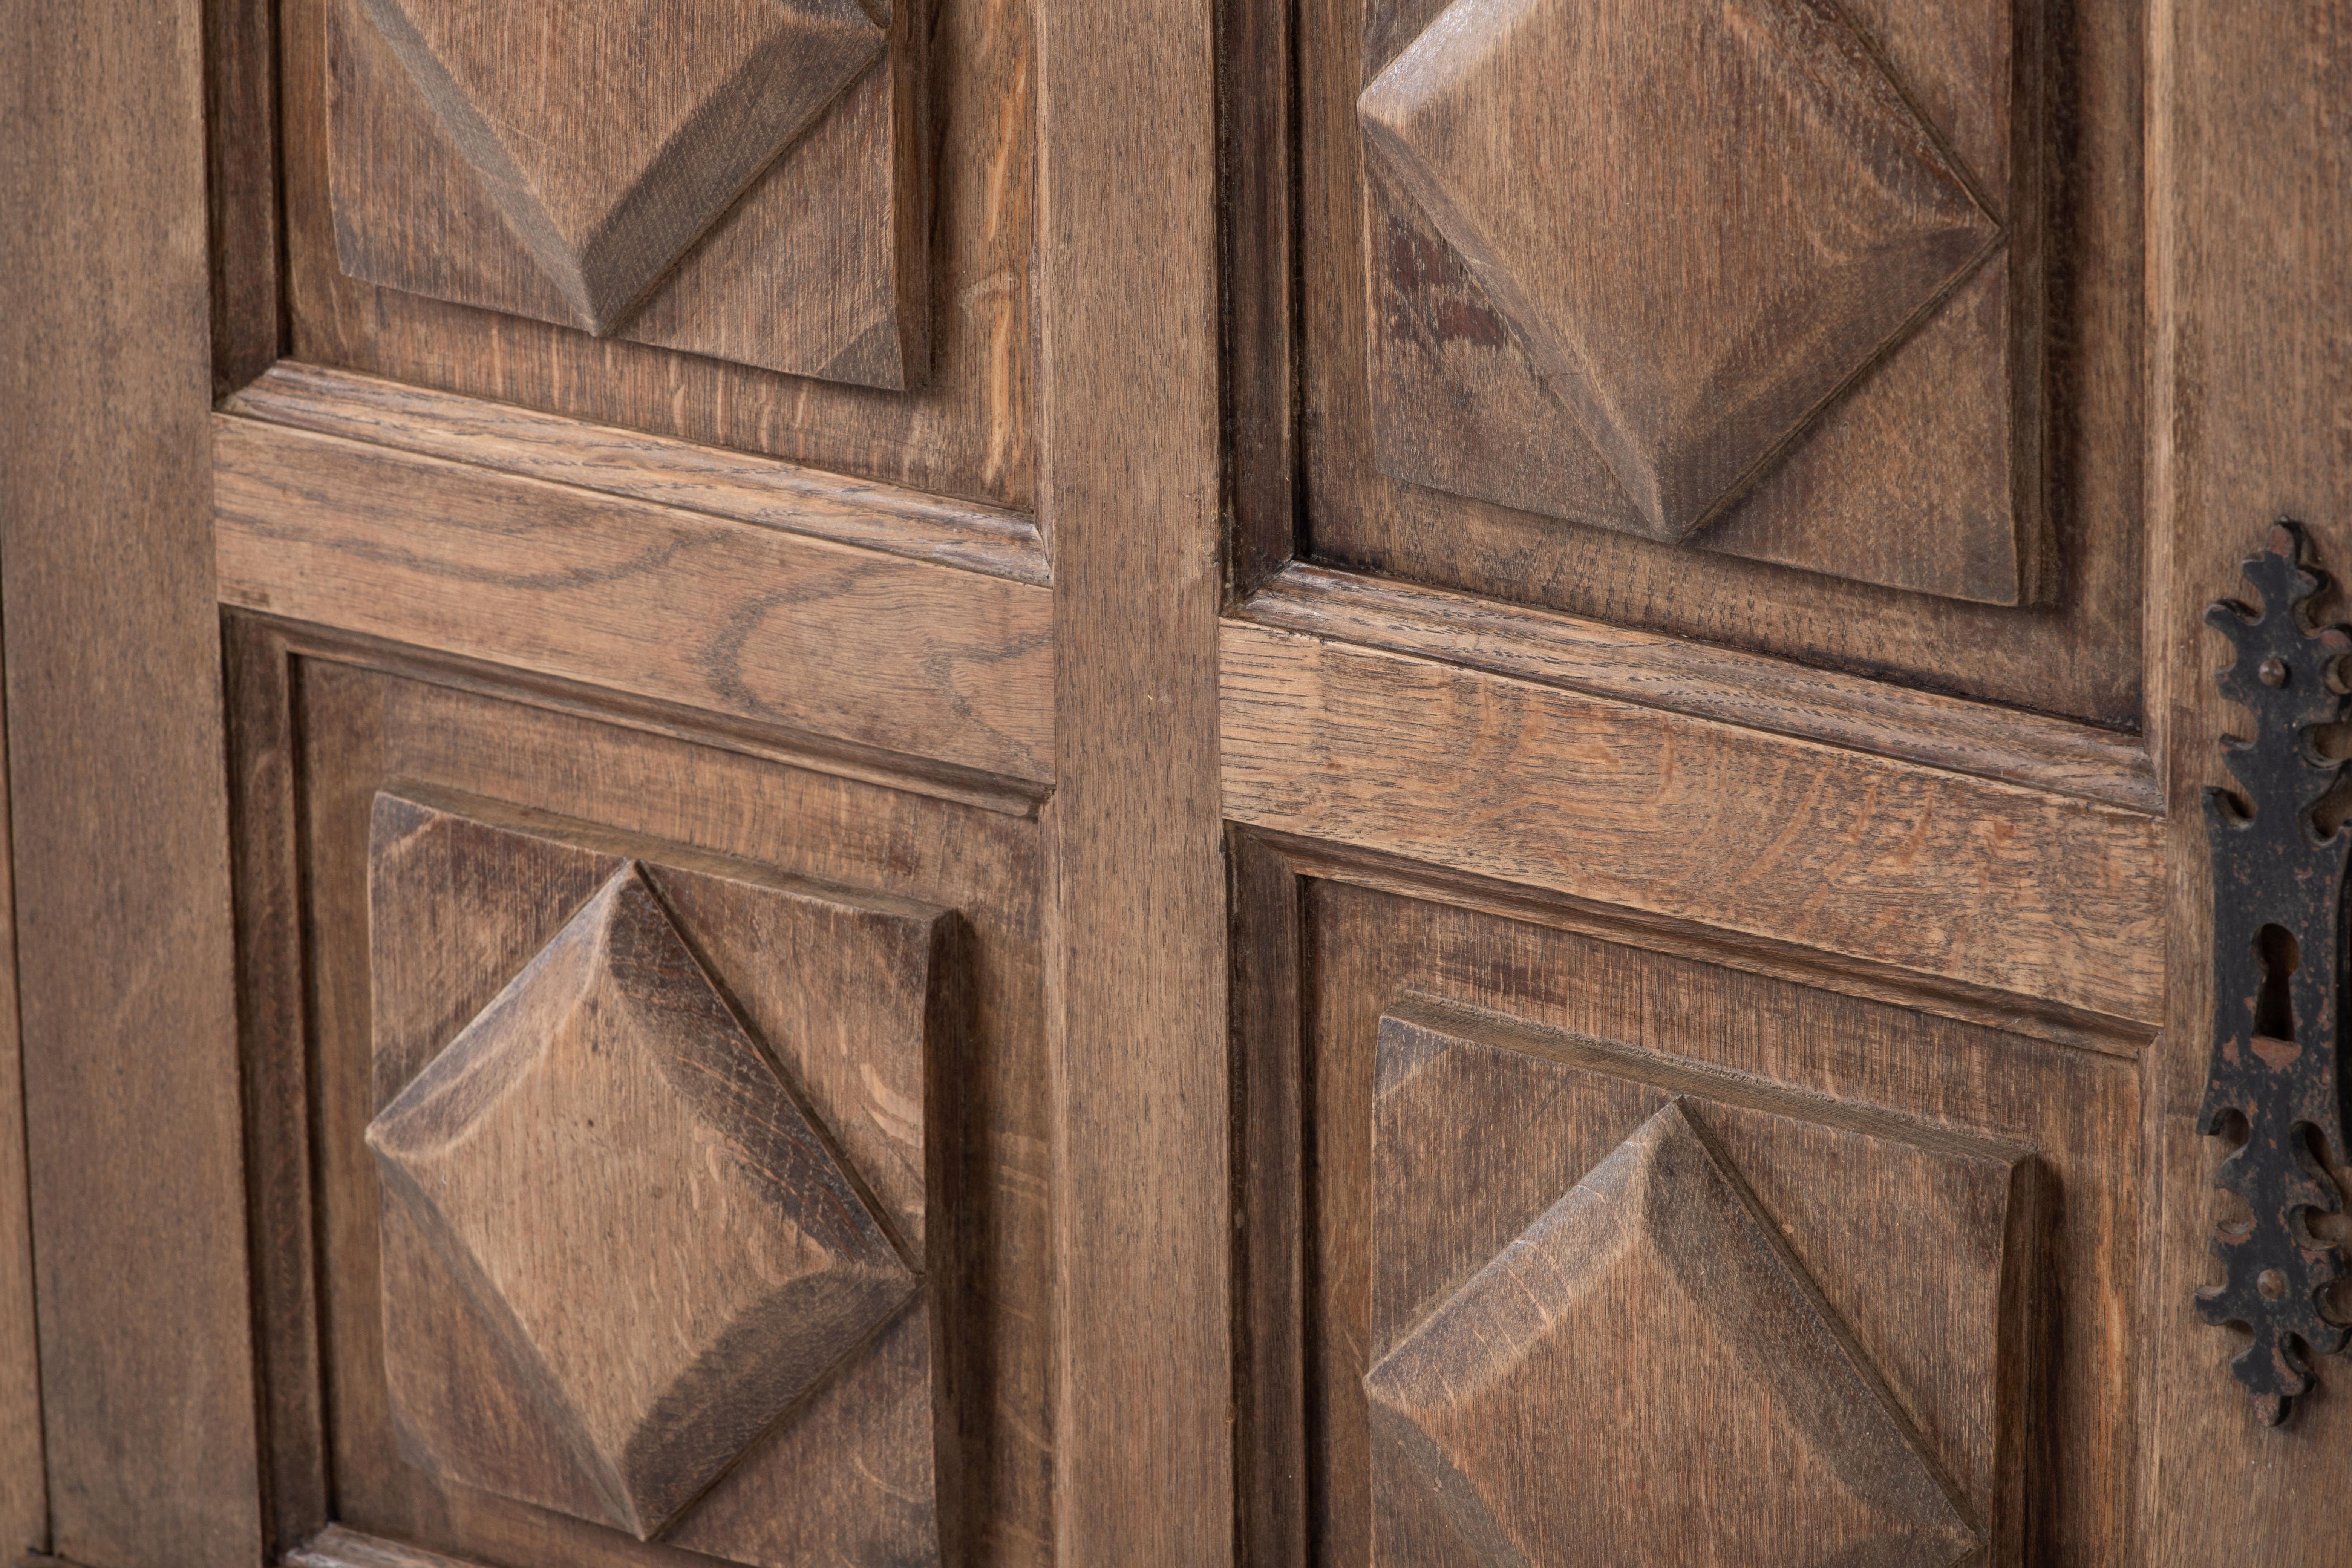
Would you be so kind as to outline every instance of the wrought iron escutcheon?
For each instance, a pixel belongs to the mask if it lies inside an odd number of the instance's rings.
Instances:
[[[2245,1199],[2252,1224],[2218,1229],[2212,1247],[2226,1267],[2226,1282],[2198,1296],[2205,1321],[2251,1328],[2254,1342],[2231,1363],[2264,1424],[2278,1425],[2310,1382],[2306,1353],[2342,1351],[2348,1331],[2322,1315],[2318,1296],[2340,1273],[2341,1249],[2309,1231],[2312,1212],[2341,1213],[2343,1200],[2314,1140],[2341,1162],[2346,1151],[2338,1066],[2338,994],[2344,958],[2339,930],[2352,832],[2318,833],[2312,816],[2346,765],[2316,754],[2312,730],[2344,719],[2347,701],[2336,661],[2352,649],[2352,633],[2341,626],[2305,631],[2300,610],[2327,582],[2306,563],[2301,526],[2283,521],[2271,528],[2264,552],[2242,563],[2243,576],[2262,595],[2260,613],[2230,600],[2210,605],[2204,618],[2236,645],[2236,660],[2215,677],[2221,695],[2253,713],[2252,738],[2223,737],[2224,756],[2244,795],[2210,787],[2204,796],[2214,885],[2214,1013],[2212,1054],[2199,1128],[2207,1134],[2227,1133],[2242,1118],[2247,1141],[2221,1164],[2219,1184]]]

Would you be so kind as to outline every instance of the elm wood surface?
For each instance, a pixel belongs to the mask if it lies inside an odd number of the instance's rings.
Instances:
[[[765,218],[724,227],[650,304],[639,326],[667,337],[684,318],[673,297],[703,274],[712,291],[692,301],[702,335],[686,351],[588,336],[568,327],[365,284],[343,275],[338,257],[328,163],[328,16],[341,0],[291,0],[278,18],[283,126],[288,351],[296,357],[642,431],[781,458],[1025,511],[1034,507],[1032,245],[1035,64],[1028,8],[1007,0],[947,0],[919,39],[929,59],[907,58],[930,126],[920,141],[881,120],[897,91],[876,66],[850,89],[773,175],[807,194],[780,191]],[[722,360],[756,358],[761,342],[793,313],[793,271],[836,261],[822,242],[837,206],[871,217],[881,195],[857,189],[878,167],[864,152],[902,141],[936,167],[924,228],[929,261],[922,295],[898,310],[930,328],[930,347],[912,362],[920,384],[905,392],[783,375]],[[813,226],[816,247],[768,226]],[[405,169],[411,155],[385,151],[383,171]],[[436,256],[474,254],[479,247],[435,245]],[[882,295],[838,304],[879,309]],[[442,157],[429,142],[414,158]]]
[[[760,458],[287,361],[223,401],[223,411],[270,423],[742,521],[1041,584],[1051,576],[1034,522],[1018,514]]]
[[[2237,564],[2268,521],[2287,515],[2307,525],[2315,556],[2339,577],[2352,563],[2352,469],[2343,440],[2342,388],[2352,371],[2352,301],[2344,293],[2342,257],[2352,239],[2352,158],[2341,111],[2352,85],[2352,41],[2333,7],[2289,6],[2251,27],[2242,15],[2197,0],[2164,0],[2151,13],[2152,542],[2158,556],[2148,602],[2162,685],[2150,704],[2173,818],[2167,846],[2170,888],[2168,1030],[2150,1067],[2146,1336],[2168,1351],[2145,1363],[2148,1409],[2139,1495],[2150,1562],[2185,1564],[2230,1560],[2333,1566],[2352,1562],[2339,1508],[2352,1417],[2344,1361],[2322,1357],[2315,1385],[2282,1430],[2263,1428],[2228,1364],[2246,1341],[2198,1321],[2196,1292],[2222,1280],[2208,1238],[2228,1210],[2213,1188],[2224,1142],[2196,1135],[2213,1022],[2211,881],[2199,795],[2207,785],[2231,785],[2216,738],[2252,733],[2250,715],[2222,700],[2210,678],[2231,650],[2201,619],[2206,603],[2243,595]],[[2319,624],[2342,618],[2340,596],[2314,606]],[[2345,1151],[2327,1151],[2341,1183]]]
[[[1233,819],[1846,956],[2123,1021],[2154,1021],[2160,1009],[2162,884],[2157,824],[2137,813],[1412,658],[1227,624],[1223,715],[1225,812]]]
[[[2016,414],[2019,429],[2046,428],[2040,491],[2050,544],[2047,593],[2024,611],[1891,590],[1581,527],[1391,480],[1377,472],[1364,366],[1368,351],[1361,204],[1362,0],[1312,0],[1297,13],[1299,180],[1293,280],[1239,274],[1235,289],[1297,289],[1296,331],[1289,339],[1237,340],[1237,420],[1296,421],[1297,489],[1255,467],[1234,499],[1240,553],[1253,576],[1281,555],[1368,571],[2122,728],[2138,722],[2141,247],[2139,162],[2141,41],[2137,12],[2126,7],[2032,7],[2025,24],[2042,26],[2051,155],[2029,182],[2054,220],[2046,236],[2015,244],[2041,252],[2048,312],[2044,372],[2015,378],[2016,395],[2040,397],[2046,415]],[[1949,486],[1905,477],[1927,451],[1916,420],[1890,410],[1883,428],[1836,472],[1878,476],[1862,486],[1877,553],[1945,550],[1951,531],[1922,520]],[[1885,49],[1919,52],[1906,80],[2001,80],[1970,29],[1950,37],[1952,9],[1902,5],[1846,14]],[[1826,511],[1801,450],[1773,481],[1805,494],[1790,513],[1801,522]],[[1285,119],[1255,90],[1241,96],[1254,139],[1281,138]],[[1253,171],[1235,185],[1249,213],[1280,222]],[[1914,89],[1923,113],[1938,123],[1965,116]],[[1297,355],[1297,406],[1281,402],[1282,364]],[[1908,394],[1925,411],[1953,394],[1942,385]],[[1501,454],[1506,465],[1524,459],[1520,442]]]
[[[1050,603],[1042,588],[701,514],[226,416],[217,422],[214,463],[221,602],[356,631],[627,693],[1020,779],[1051,777]]]
[[[42,1388],[35,1405],[11,1381],[0,1427],[39,1429],[47,1500],[47,1551],[103,1568],[247,1568],[263,1554],[243,1194],[219,669],[205,494],[210,393],[202,6],[99,2],[59,8],[27,3],[0,6],[0,552],[16,995]],[[36,1526],[20,1501],[11,1507],[11,1531]]]
[[[1040,520],[1055,561],[1055,794],[1044,811],[1050,871],[1045,941],[1055,1185],[1054,1555],[1059,1563],[1120,1568],[1181,1563],[1209,1568],[1233,1561],[1230,1121],[1216,668],[1222,537],[1214,14],[1206,0],[1072,0],[1039,7]]]
[[[1986,1527],[2023,1561],[2099,1563],[2133,1562],[2137,1263],[2111,1241],[2132,1226],[2141,1161],[2137,1064],[1687,959],[1509,921],[1445,905],[1442,888],[1410,896],[1298,878],[1298,943],[1284,957],[1301,992],[1297,1054],[1277,1067],[1243,1066],[1250,1081],[1284,1070],[1297,1079],[1301,1121],[1239,1129],[1254,1184],[1243,1195],[1245,1235],[1265,1205],[1304,1205],[1300,1296],[1251,1305],[1249,1320],[1289,1310],[1301,1349],[1295,1394],[1273,1387],[1250,1395],[1260,1405],[1299,1398],[1306,1413],[1304,1500],[1317,1562],[1340,1566],[1371,1562],[1371,1452],[1361,1381],[1383,1344],[1373,1268],[1376,1215],[1370,1147],[1381,1017],[1412,995],[1482,1011],[1475,1037],[1521,1052],[1559,1055],[1556,1030],[1600,1040],[1616,1076],[1718,1103],[1805,1107],[1790,1122],[1814,1124],[1776,1160],[1767,1140],[1716,1128],[1757,1193],[1955,1480],[1992,1489]],[[2009,1205],[2022,1229],[1990,1224],[1966,1194],[2013,1190],[1923,1172],[1895,1144],[1884,1163],[1857,1161],[1855,1139],[1898,1121],[1913,1150],[1975,1149],[2004,1171],[2022,1149],[2037,1152],[2040,1201]],[[1626,1100],[1583,1150],[1508,1140],[1500,1124],[1568,1111],[1561,1098],[1521,1090],[1488,1123],[1466,1115],[1449,1121],[1450,1137],[1562,1162],[1553,1199],[1657,1106]],[[1983,1329],[1956,1337],[1952,1313],[1982,1325],[1988,1302],[1996,1320],[2041,1325],[2012,1340],[2015,1360]],[[1969,1246],[1919,1218],[1922,1205],[1951,1204]],[[2008,1289],[2037,1279],[2041,1316],[2016,1320]],[[1246,1052],[1279,1047],[1286,1025],[1265,1022],[1244,1039]],[[1457,1265],[1465,1275],[1524,1226],[1503,1230]],[[1850,1215],[1855,1240],[1822,1253],[1815,1237],[1838,1234]],[[1256,1188],[1261,1172],[1287,1192]],[[1430,1235],[1441,1250],[1459,1228]]]
[[[921,376],[926,342],[920,113],[911,100],[927,19],[912,6],[869,8],[853,0],[701,0],[684,7],[632,0],[480,11],[452,0],[333,0],[329,18],[328,135],[338,256],[345,272],[370,283],[784,371],[897,389]]]
[[[926,1042],[945,987],[952,917],[896,900],[795,886],[693,853],[638,861],[610,836],[478,805],[376,796],[369,875],[376,1114],[365,1135],[381,1173],[386,1372],[404,1456],[448,1478],[740,1562],[773,1563],[766,1512],[823,1515],[835,1527],[828,1548],[849,1562],[934,1559],[931,1454],[930,1404],[929,1306],[908,1307],[926,1262],[927,1125],[954,1097],[930,1091],[929,1070],[955,1042]],[[500,988],[520,943],[527,962]],[[842,1459],[843,1422],[860,1438]]]
[[[2012,496],[2012,453],[2029,507],[2037,440],[2012,441],[2007,123],[1985,149],[1994,166],[1975,172],[1906,100],[1888,60],[1837,10],[1768,4],[1565,5],[1555,0],[1457,0],[1430,20],[1426,5],[1370,6],[1359,117],[1364,134],[1371,393],[1381,469],[1399,479],[1668,541],[1716,545],[1827,573],[2000,604],[2029,596],[2039,552],[2038,510],[2021,516]],[[1993,47],[1935,84],[2005,121],[2012,78],[2007,6],[1973,4],[1944,25],[1992,35]],[[1895,427],[1914,447],[1914,474],[1890,480],[1853,447]],[[1926,482],[1927,530],[1903,528],[1885,498],[1906,479]],[[1768,479],[1791,455],[1807,478],[1798,501]],[[1740,512],[1719,540],[1707,526]]]
[[[926,1235],[949,1314],[928,1343],[916,1317],[895,1319],[841,1381],[828,1382],[671,1533],[672,1542],[731,1560],[780,1565],[856,1528],[885,1535],[912,1526],[907,1442],[941,1422],[940,1453],[961,1453],[963,1472],[940,1475],[966,1497],[968,1562],[1040,1562],[1046,1533],[1045,1166],[1034,822],[621,730],[341,664],[320,650],[296,658],[272,628],[236,621],[241,825],[286,813],[298,832],[241,849],[275,893],[256,914],[257,935],[308,931],[313,960],[278,983],[313,998],[309,1014],[281,1005],[255,1044],[251,1075],[312,1107],[319,1156],[312,1179],[256,1198],[276,1238],[266,1309],[279,1322],[315,1313],[313,1384],[324,1384],[322,1424],[281,1436],[280,1466],[323,1478],[328,1444],[336,1454],[331,1518],[421,1545],[511,1565],[677,1562],[671,1552],[461,1488],[439,1488],[397,1458],[383,1396],[373,1170],[359,1136],[377,1099],[370,1057],[366,871],[371,796],[393,774],[409,796],[492,812],[514,833],[545,838],[551,813],[594,889],[596,864],[662,841],[652,875],[748,1026],[764,1039],[810,1042],[796,1079],[846,1147],[863,1121],[885,1142],[848,1155],[902,1234]],[[907,1091],[900,1070],[870,1055],[854,1083],[814,1046],[876,1037],[877,1026],[810,1014],[793,995],[803,962],[829,952],[844,994],[886,1008],[890,964],[856,982],[821,923],[794,935],[775,890],[817,884],[878,890],[824,897],[845,904],[958,908],[966,984],[933,999],[962,1039],[961,1083]],[[961,1110],[933,1192],[963,1194],[919,1227],[887,1196],[907,1180],[879,1147],[904,1131],[908,1100],[943,1093]],[[435,1019],[458,1026],[530,954],[479,956],[470,995],[427,998]],[[770,865],[787,883],[708,876],[711,855]],[[473,895],[497,902],[532,878],[489,877]],[[432,929],[433,900],[403,901],[421,936]],[[272,1382],[294,1382],[300,1357],[287,1354]],[[326,1521],[287,1523],[289,1545]],[[936,1396],[919,1394],[927,1366],[938,1368]],[[941,1528],[958,1509],[943,1494]]]
[[[2162,796],[2141,737],[1799,666],[1793,663],[1451,592],[1292,563],[1236,607],[1235,616],[1256,625],[1419,656],[1676,711],[2156,813]]]
[[[2038,1226],[2029,1152],[1820,1098],[1791,1094],[1487,1016],[1407,1000],[1381,1020],[1372,1112],[1371,1369],[1365,1374],[1375,1456],[1375,1553],[1380,1561],[1444,1561],[1454,1531],[1495,1562],[1610,1562],[1632,1540],[1659,1562],[1715,1562],[1738,1547],[1776,1562],[1948,1562],[1976,1552],[1998,1521],[1997,1561],[2016,1562],[2032,1345],[2030,1271]],[[1622,1434],[1598,1454],[1588,1448],[1599,1430]],[[1916,1226],[1933,1245],[1899,1239]]]

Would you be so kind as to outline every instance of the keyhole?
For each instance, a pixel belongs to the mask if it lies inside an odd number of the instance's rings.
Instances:
[[[2255,1008],[2254,1033],[2258,1036],[2290,1043],[2296,1038],[2290,980],[2299,964],[2299,947],[2293,934],[2276,924],[2263,924],[2255,938],[2256,955],[2263,969],[2263,980]]]

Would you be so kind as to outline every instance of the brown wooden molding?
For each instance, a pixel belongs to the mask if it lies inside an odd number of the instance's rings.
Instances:
[[[2151,1022],[2162,1007],[2160,825],[2138,813],[1613,700],[1444,664],[1229,623],[1223,634],[1223,767],[1226,813],[1233,819],[1732,931],[1748,932],[2116,1020]],[[2003,822],[1996,837],[1971,824]]]
[[[1045,780],[1052,749],[1050,594],[1042,588],[629,498],[615,497],[225,415],[215,416],[215,476],[219,595],[224,604],[377,637],[521,670],[1017,779]]]
[[[1854,958],[1759,936],[1406,859],[1382,851],[1252,827],[1235,827],[1234,837],[1250,845],[1253,855],[1294,879],[1318,879],[1502,916],[1511,920],[1669,954],[2110,1057],[2141,1057],[2157,1035],[2157,1026],[1920,973],[1889,963]]]
[[[377,1537],[332,1523],[290,1551],[282,1559],[283,1568],[478,1568],[472,1563]]]
[[[749,522],[1035,584],[1048,582],[1049,570],[1035,523],[1017,512],[803,467],[798,464],[325,367],[283,361],[223,403],[224,411],[271,423]]]
[[[1778,658],[1451,591],[1304,563],[1291,563],[1238,607],[1236,616],[1254,624],[1441,659],[1499,674],[2154,813],[2162,807],[2158,784],[2142,737],[2044,715],[1802,666]]]

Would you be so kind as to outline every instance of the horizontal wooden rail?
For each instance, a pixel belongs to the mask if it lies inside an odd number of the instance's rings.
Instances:
[[[226,400],[225,411],[276,424],[787,530],[1040,584],[1050,573],[1035,522],[1021,514],[752,455],[299,362],[282,362]]]
[[[1788,660],[1453,592],[1312,565],[1293,563],[1246,601],[1238,616],[1254,624],[1408,653],[1617,699],[2157,813],[2163,799],[2142,737],[2043,715],[1796,664]]]
[[[222,603],[640,698],[1019,780],[1049,780],[1053,740],[1050,590],[1040,585],[710,514],[227,415],[215,416],[215,468],[218,584]]]
[[[1352,846],[1593,901],[1769,939],[2125,1023],[2147,1025],[2162,1016],[2162,886],[2158,819],[2132,810],[1405,655],[1229,621],[1222,633],[1222,768],[1226,815],[1263,829]]]

